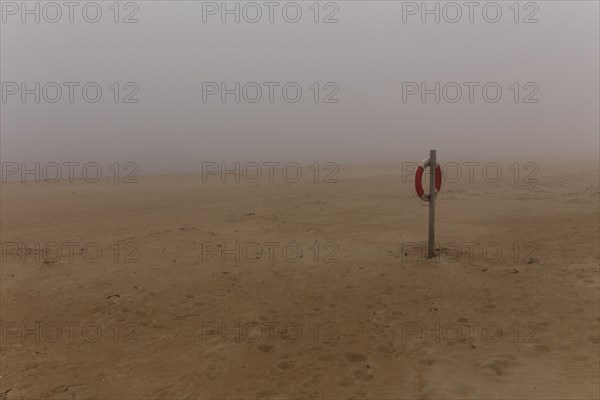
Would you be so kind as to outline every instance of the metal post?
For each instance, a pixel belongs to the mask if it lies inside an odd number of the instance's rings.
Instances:
[[[429,199],[429,224],[428,247],[428,258],[433,258],[435,255],[435,237],[435,210],[436,192],[435,185],[436,155],[436,150],[430,150],[430,162],[429,166],[430,172]]]

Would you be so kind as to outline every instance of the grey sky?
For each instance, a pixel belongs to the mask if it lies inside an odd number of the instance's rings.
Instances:
[[[98,2],[104,14],[97,24],[83,21],[80,7],[75,9],[73,24],[65,14],[57,23],[34,22],[31,15],[25,24],[3,0],[3,19],[1,30],[1,78],[6,101],[1,103],[1,156],[3,161],[134,161],[146,172],[189,170],[203,161],[300,161],[368,162],[421,159],[430,148],[437,148],[441,157],[486,157],[511,156],[536,160],[549,156],[598,157],[599,147],[599,2],[587,1],[521,3],[516,24],[513,2],[498,2],[503,13],[499,23],[486,22],[482,14],[483,2],[475,9],[473,24],[466,14],[456,23],[420,19],[420,14],[402,16],[412,10],[409,2],[371,1],[320,3],[319,23],[315,23],[314,2],[298,2],[303,14],[298,23],[286,22],[282,15],[283,1],[275,7],[273,24],[265,13],[257,23],[233,22],[231,14],[223,24],[219,14],[203,16],[203,11],[214,12],[208,2],[137,1],[136,23],[114,23],[113,2]],[[79,82],[73,103],[68,103],[66,86],[58,103],[36,102],[30,94],[22,104],[20,94],[7,95],[7,81],[19,84]],[[224,104],[217,93],[203,102],[203,82],[225,82],[230,88],[256,81],[262,89],[262,99],[254,103],[228,95]],[[431,88],[440,81],[440,103],[435,103],[433,93],[422,102],[419,93],[408,97],[403,103],[403,82],[424,82]],[[82,98],[81,87],[87,82],[97,82],[103,90],[101,101],[89,103]],[[285,101],[281,89],[288,82],[298,83],[303,95],[297,103]],[[482,86],[490,82],[502,89],[502,97],[495,104],[482,97]],[[462,87],[462,98],[453,104],[455,84],[450,85],[445,99],[441,88],[451,81]],[[123,98],[138,86],[137,103],[123,103]],[[273,104],[268,101],[268,88],[263,82],[276,82]],[[114,104],[111,84],[120,82],[119,102]],[[464,82],[476,82],[473,104]],[[136,8],[121,3],[120,20]],[[325,97],[337,90],[337,103],[324,103]],[[339,23],[322,23],[330,12]],[[256,94],[252,84],[245,93],[249,99]],[[315,82],[319,83],[318,103],[314,103]],[[539,19],[539,23],[523,23],[526,17]],[[514,102],[517,81],[519,89],[518,102]],[[294,8],[286,16],[294,18]],[[526,104],[525,99],[540,101]]]

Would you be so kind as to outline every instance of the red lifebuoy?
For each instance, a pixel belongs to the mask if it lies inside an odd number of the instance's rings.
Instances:
[[[419,165],[416,172],[415,179],[415,186],[416,192],[419,197],[423,197],[424,191],[422,184],[422,176],[424,172],[424,168],[423,167]]]
[[[429,167],[430,161],[427,157],[417,169],[415,176],[415,189],[417,194],[423,201],[428,201],[430,196],[425,194],[422,184],[422,176],[424,172],[425,168]],[[436,194],[441,190],[442,180],[442,174],[441,167],[437,163],[435,171],[435,184]]]

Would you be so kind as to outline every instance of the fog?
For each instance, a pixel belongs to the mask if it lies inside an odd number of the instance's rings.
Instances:
[[[477,2],[472,10],[460,1],[449,7],[446,3],[426,2],[429,8],[439,7],[439,23],[434,14],[422,14],[422,3],[382,1],[294,2],[257,3],[173,1],[99,2],[87,7],[85,1],[70,9],[62,3],[27,2],[32,14],[23,13],[24,2],[2,2],[1,71],[2,90],[0,155],[3,162],[92,161],[105,164],[133,161],[146,173],[196,170],[202,162],[264,161],[325,162],[384,162],[422,159],[432,147],[438,150],[438,159],[459,158],[509,157],[541,161],[545,158],[596,158],[599,151],[599,5],[594,1],[495,2]],[[239,8],[239,16],[222,13],[224,7]],[[91,22],[99,9],[102,13],[97,22]]]

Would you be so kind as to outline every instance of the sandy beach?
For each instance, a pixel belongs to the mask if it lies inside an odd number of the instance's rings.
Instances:
[[[529,181],[527,171],[515,178],[509,162],[498,162],[504,175],[495,183],[477,174],[445,183],[437,201],[436,258],[426,259],[427,206],[415,196],[411,176],[404,176],[401,165],[341,165],[332,177],[306,169],[297,183],[276,176],[254,183],[198,174],[141,176],[138,183],[69,181],[1,184],[2,236],[1,301],[1,398],[112,399],[172,398],[375,399],[419,398],[590,399],[599,397],[599,170],[595,162],[542,164]]]

